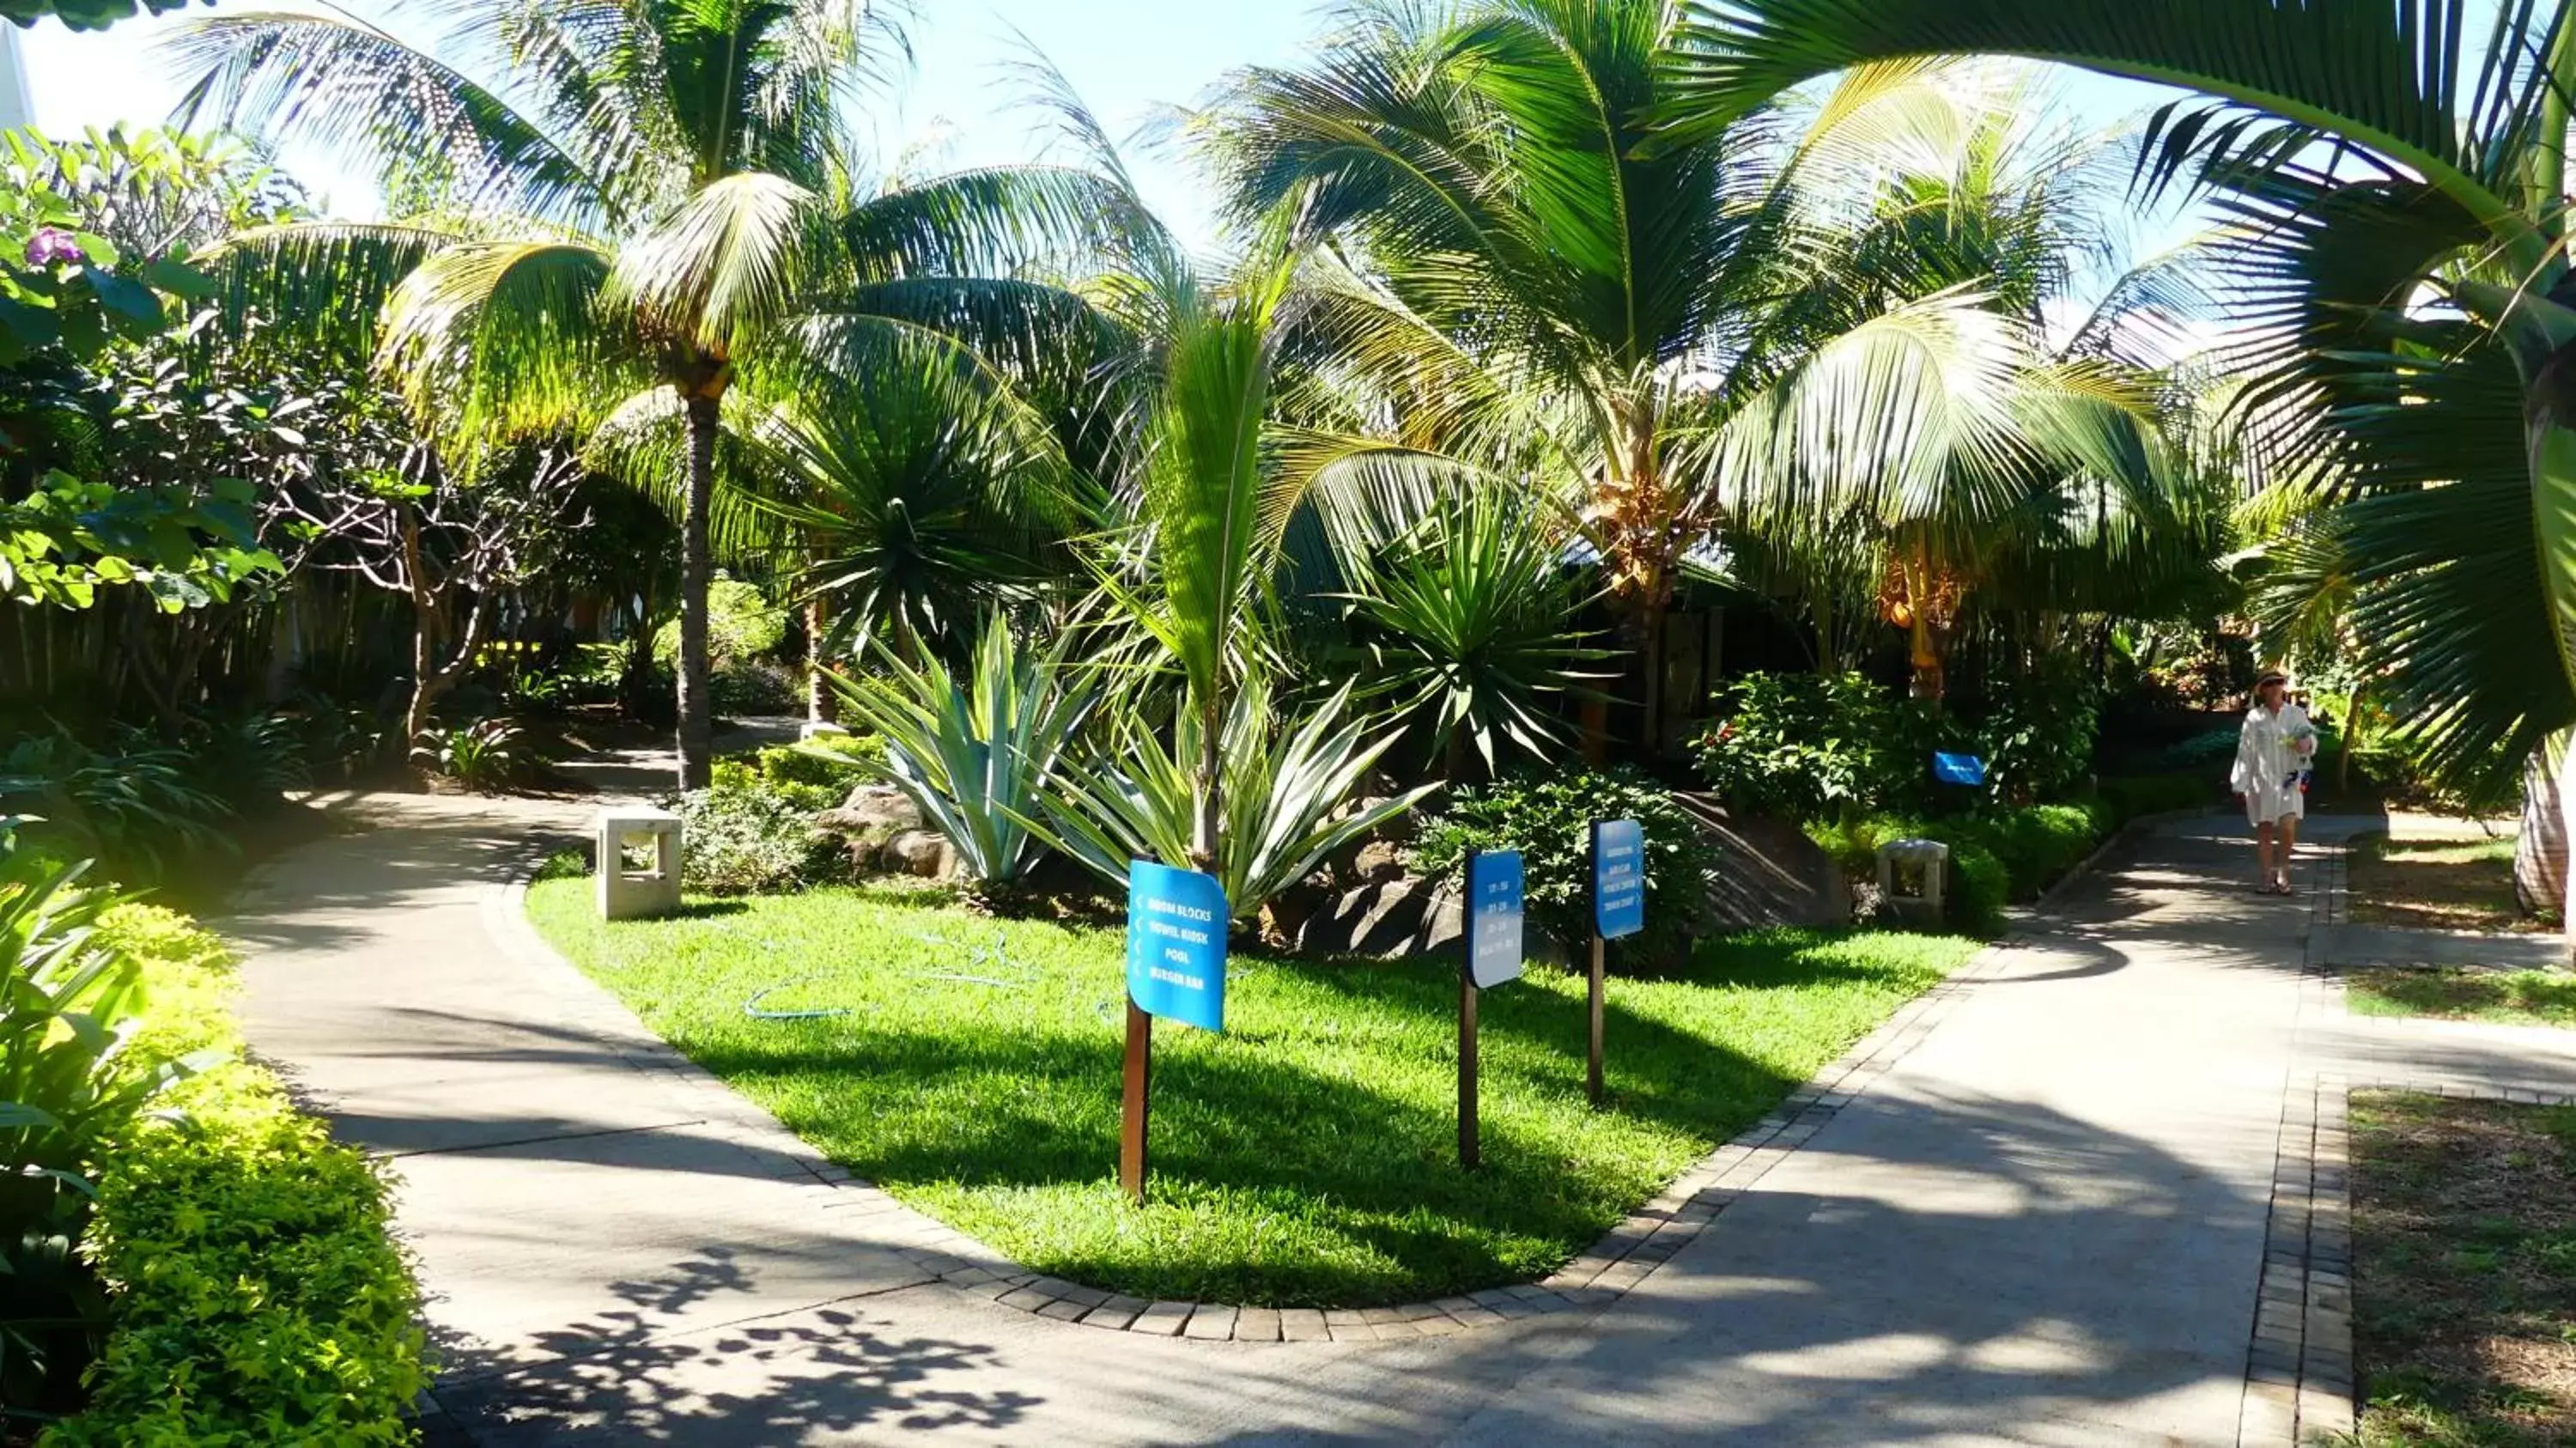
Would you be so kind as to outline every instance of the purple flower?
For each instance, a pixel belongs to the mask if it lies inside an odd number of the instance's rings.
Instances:
[[[84,253],[71,233],[55,228],[37,228],[26,246],[27,262],[33,266],[77,262],[83,259]]]

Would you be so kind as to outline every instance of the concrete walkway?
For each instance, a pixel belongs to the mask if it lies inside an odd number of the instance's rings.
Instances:
[[[1261,1443],[2236,1444],[2248,1416],[2247,1362],[2286,1094],[2298,1065],[2307,907],[2244,890],[2251,865],[2220,819],[2170,826],[2073,891],[2014,945],[1987,953],[1917,1041],[1689,1244],[1609,1308],[1412,1341],[1251,1344],[1149,1339],[1031,1317],[926,1277],[875,1214],[842,1210],[830,1172],[753,1108],[680,1063],[612,999],[531,940],[505,883],[536,837],[577,828],[584,811],[563,805],[386,797],[370,804],[376,829],[281,858],[228,928],[247,950],[249,1033],[354,1139],[395,1158],[402,1210],[450,1357],[431,1422],[434,1441],[806,1444],[944,1440],[1018,1444]],[[2373,1027],[2354,1022],[2338,1050],[2375,1050]],[[2462,1053],[2510,1051],[2481,1034]]]

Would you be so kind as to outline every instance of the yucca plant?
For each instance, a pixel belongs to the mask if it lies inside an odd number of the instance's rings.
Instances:
[[[1100,697],[1097,681],[1081,676],[1067,656],[1075,635],[1066,632],[1045,653],[1025,652],[1004,619],[989,616],[974,650],[970,672],[959,678],[936,656],[913,662],[879,640],[873,647],[875,669],[855,679],[836,678],[846,718],[862,724],[884,742],[883,773],[949,841],[980,894],[1004,893],[1019,883],[1042,849],[1025,822],[1039,812],[1042,792]]]
[[[1571,624],[1584,602],[1567,576],[1567,531],[1545,526],[1528,500],[1485,488],[1439,499],[1427,514],[1390,539],[1359,519],[1332,529],[1352,611],[1363,632],[1370,688],[1384,694],[1401,721],[1418,729],[1453,784],[1465,780],[1473,758],[1489,776],[1513,753],[1538,755],[1567,742],[1562,722],[1548,711],[1552,696],[1584,694],[1594,678],[1583,666],[1612,656]]]
[[[1123,888],[1131,860],[1193,861],[1220,880],[1235,918],[1245,919],[1316,867],[1326,855],[1417,805],[1435,786],[1422,786],[1345,810],[1370,770],[1398,736],[1346,717],[1352,692],[1348,685],[1300,721],[1279,716],[1267,681],[1256,676],[1238,686],[1217,739],[1205,738],[1201,718],[1185,709],[1175,717],[1168,744],[1138,716],[1131,715],[1094,762],[1063,766],[1044,803],[1049,836],[1069,855]],[[1203,820],[1198,762],[1212,754],[1223,761],[1214,820]]]

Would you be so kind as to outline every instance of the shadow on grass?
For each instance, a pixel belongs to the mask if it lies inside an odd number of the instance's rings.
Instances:
[[[865,1017],[782,1025],[773,1035],[681,1041],[701,1066],[762,1096],[790,1127],[866,1178],[944,1198],[933,1209],[1041,1271],[1141,1296],[1282,1305],[1369,1305],[1445,1295],[1537,1277],[1583,1249],[1699,1155],[1768,1111],[1801,1080],[1715,1040],[1613,1004],[1604,1024],[1613,1110],[1594,1116],[1581,1099],[1588,1034],[1583,999],[1530,988],[1489,991],[1483,1005],[1483,1169],[1468,1173],[1456,1163],[1454,967],[1262,963],[1351,999],[1350,1010],[1319,1013],[1356,1033],[1347,1058],[1309,1039],[1298,1052],[1237,1032],[1218,1038],[1167,1026],[1157,1032],[1151,1148],[1155,1203],[1141,1219],[1125,1216],[1110,1181],[1118,1143],[1121,1043],[1113,1031],[899,1029]],[[1729,963],[1744,984],[1813,984],[1793,959]],[[1814,962],[1817,975],[1897,983],[1849,964]],[[1356,1035],[1390,1031],[1408,1039],[1357,1044]],[[1370,1061],[1403,1079],[1370,1079]]]
[[[2364,1014],[2420,1016],[2576,1027],[2576,975],[2451,969],[2374,969],[2355,973],[2349,982],[2354,1006]]]

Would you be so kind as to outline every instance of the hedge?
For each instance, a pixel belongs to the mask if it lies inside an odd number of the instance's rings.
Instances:
[[[1855,881],[1874,878],[1876,848],[1888,841],[1911,838],[1936,840],[1950,846],[1952,859],[1946,910],[1952,924],[1976,934],[2001,934],[2006,904],[2032,900],[2078,865],[2120,826],[2141,815],[2194,808],[2209,802],[2212,793],[2205,778],[2193,775],[2103,781],[2097,793],[2068,803],[1985,810],[1975,814],[1929,819],[1879,814],[1810,824],[1807,832]]]
[[[242,1042],[228,1009],[231,959],[216,939],[170,911],[124,904],[105,917],[102,930],[143,960],[150,997],[133,1049],[137,1056],[218,1050],[226,1061],[177,1085],[106,1152],[97,1172],[97,1206],[84,1252],[116,1293],[116,1310],[104,1350],[86,1377],[91,1399],[82,1414],[49,1428],[43,1443],[135,1448],[407,1443],[416,1435],[408,1413],[427,1381],[417,1291],[406,1256],[392,1239],[386,1177],[363,1153],[329,1140],[324,1124],[296,1110],[273,1075],[242,1058]]]

